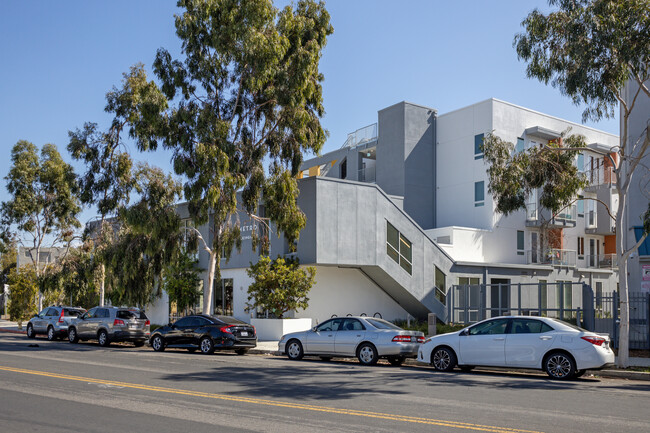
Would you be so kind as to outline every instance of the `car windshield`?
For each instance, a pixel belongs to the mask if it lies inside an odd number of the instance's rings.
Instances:
[[[67,317],[78,317],[85,313],[85,310],[73,309],[66,309],[68,308],[64,309],[64,316]]]
[[[249,324],[247,323],[230,316],[214,316],[216,319],[220,321],[229,325],[244,325],[248,326]]]
[[[366,319],[366,321],[376,328],[380,329],[404,330],[403,329],[396,325],[392,323],[382,319],[378,319],[374,318],[372,319]]]
[[[563,326],[582,332],[590,332],[585,329],[575,325],[559,319],[553,318],[550,319]]]

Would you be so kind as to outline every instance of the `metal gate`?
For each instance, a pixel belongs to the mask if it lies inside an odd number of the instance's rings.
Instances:
[[[650,294],[644,293],[629,293],[629,300],[630,319],[629,330],[629,349],[645,350],[650,349]],[[618,348],[619,340],[620,312],[619,304],[620,299],[617,291],[599,296],[594,297],[594,311],[595,315],[594,326],[594,331],[606,333],[610,335],[614,347]]]

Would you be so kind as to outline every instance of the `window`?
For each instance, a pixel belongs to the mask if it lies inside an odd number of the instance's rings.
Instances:
[[[484,134],[479,134],[475,136],[474,150],[475,160],[484,158],[483,157],[483,146]]]
[[[343,320],[344,319],[338,318],[334,319],[332,319],[325,322],[319,325],[316,330],[318,332],[329,332],[338,330]]]
[[[524,255],[524,231],[517,231],[517,254],[520,255]]]
[[[586,227],[589,228],[595,228],[597,221],[596,208],[595,204],[597,203],[593,200],[588,200],[587,203],[587,216]]]
[[[542,333],[548,332],[554,329],[540,320],[530,319],[513,319],[511,329],[512,334]]]
[[[576,163],[578,171],[580,172],[584,172],[584,154],[578,154]]]
[[[342,326],[339,330],[344,331],[358,331],[365,330],[365,328],[358,319],[345,319]]]
[[[434,264],[434,277],[435,293],[435,297],[441,302],[446,304],[446,275],[438,268]]]
[[[517,143],[515,149],[515,153],[519,153],[525,150],[525,142],[523,138],[519,137],[517,139]]]
[[[584,260],[584,237],[578,237],[577,240],[577,249],[578,259],[582,260],[583,258]]]
[[[584,217],[584,200],[582,196],[577,196],[579,197],[577,201],[577,209],[578,217]]]
[[[596,263],[596,254],[595,243],[595,239],[591,238],[590,240],[589,238],[589,255],[588,266],[590,267],[594,267]]]
[[[469,329],[469,335],[484,335],[505,334],[506,329],[508,321],[508,319],[496,319],[479,324]]]
[[[347,159],[345,159],[341,162],[340,167],[340,178],[342,179],[346,179],[347,177]]]
[[[387,254],[406,271],[410,274],[412,273],[412,243],[404,236],[391,224],[387,221]]]
[[[484,204],[484,181],[479,181],[481,182],[475,182],[475,207],[483,206]]]

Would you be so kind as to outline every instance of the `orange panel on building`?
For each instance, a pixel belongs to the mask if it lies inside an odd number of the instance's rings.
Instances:
[[[548,234],[548,240],[549,248],[554,249],[563,249],[563,228],[557,228],[555,229],[549,229]]]
[[[616,254],[616,235],[606,235],[604,238],[604,254]]]

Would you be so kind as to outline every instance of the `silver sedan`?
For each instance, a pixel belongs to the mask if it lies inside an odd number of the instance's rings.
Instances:
[[[352,357],[356,356],[361,364],[368,365],[375,365],[379,358],[385,358],[393,365],[401,365],[407,357],[416,358],[420,344],[425,341],[423,332],[404,330],[390,322],[381,319],[368,317],[342,317],[330,319],[307,331],[297,332],[284,335],[279,342],[279,351],[286,354],[290,360],[298,360],[307,355],[315,355],[324,360],[328,360],[334,357]]]

